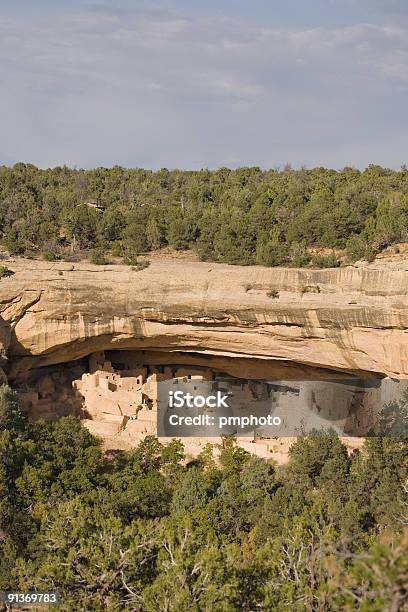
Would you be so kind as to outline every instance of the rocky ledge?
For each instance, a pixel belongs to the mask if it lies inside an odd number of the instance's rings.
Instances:
[[[171,352],[208,364],[209,359],[231,373],[247,377],[288,376],[292,372],[309,374],[310,368],[363,375],[379,375],[400,378],[408,377],[408,261],[378,262],[369,265],[323,270],[247,267],[199,262],[153,261],[148,268],[138,272],[122,265],[94,266],[90,264],[52,263],[22,259],[11,259],[2,263],[15,273],[0,281],[1,338],[6,371],[11,379],[30,369],[79,359],[97,350],[133,349],[151,351]]]

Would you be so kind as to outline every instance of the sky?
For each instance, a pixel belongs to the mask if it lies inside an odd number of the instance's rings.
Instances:
[[[119,166],[152,168],[187,169],[251,166],[274,169],[289,163],[294,167],[364,167],[371,163],[397,168],[408,161],[408,0],[34,0],[2,0],[0,7],[0,164],[10,165],[21,161],[45,168],[64,164],[82,168]]]

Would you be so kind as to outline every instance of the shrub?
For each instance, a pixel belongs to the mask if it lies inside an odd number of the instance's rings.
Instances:
[[[318,268],[335,268],[340,266],[340,262],[333,253],[328,255],[316,255],[312,257],[312,266]]]
[[[105,265],[108,263],[105,257],[104,253],[102,249],[93,249],[91,252],[90,259],[91,263],[97,265]]]
[[[307,285],[301,287],[300,292],[302,295],[306,293],[320,293],[321,291],[320,286],[318,285]]]
[[[290,267],[300,267],[298,268],[306,267],[310,263],[311,257],[307,249],[306,243],[293,242],[290,247],[289,258],[289,263]]]
[[[14,273],[12,270],[11,270],[4,266],[0,266],[0,279],[9,277],[15,274]]]
[[[260,265],[271,267],[284,265],[287,261],[289,252],[289,248],[286,244],[273,241],[265,242],[265,244],[261,240],[257,246],[256,257],[256,263]]]
[[[61,260],[70,263],[76,263],[82,261],[86,256],[86,254],[82,252],[77,252],[73,253],[63,253],[61,256]]]
[[[56,261],[58,258],[55,253],[47,251],[42,254],[42,258],[46,261],[51,262]]]
[[[268,291],[266,295],[270,298],[275,299],[279,298],[279,291],[276,290],[276,289],[272,289]]]
[[[134,271],[140,271],[149,267],[150,263],[151,262],[147,260],[143,260],[139,262],[138,263],[137,261],[135,265],[132,265],[131,269]]]
[[[290,267],[300,268],[305,267],[310,263],[310,256],[306,254],[302,254],[298,255],[294,255],[290,261]]]
[[[372,262],[375,260],[376,256],[376,251],[375,249],[371,247],[367,247],[367,248],[364,255],[364,259],[368,262]]]
[[[248,283],[244,285],[245,292],[247,292],[253,289],[253,284]]]
[[[112,256],[117,257],[121,257],[123,254],[123,249],[122,244],[118,241],[114,241],[111,246],[111,250]]]
[[[370,245],[362,238],[358,236],[353,236],[347,241],[346,248],[346,252],[347,258],[349,262],[353,263],[359,260],[374,261],[376,253],[376,250]]]
[[[132,266],[136,267],[138,264],[139,263],[136,257],[126,257],[122,260],[125,265]]]

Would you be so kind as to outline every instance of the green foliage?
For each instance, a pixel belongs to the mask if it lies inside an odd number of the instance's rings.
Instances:
[[[141,260],[137,261],[137,260],[131,263],[132,270],[135,271],[141,271],[149,267],[150,263],[150,261],[148,260]]]
[[[80,203],[72,208],[62,207],[59,216],[60,224],[66,236],[83,248],[90,248],[96,245],[101,221],[99,212],[94,209],[89,207],[84,203]]]
[[[279,242],[275,240],[266,240],[261,238],[257,243],[256,252],[256,263],[260,265],[269,266],[278,266],[283,265],[289,261],[289,246],[285,243]]]
[[[290,256],[289,263],[291,267],[297,267],[301,268],[309,265],[311,257],[307,250],[306,243],[292,243],[289,252]]]
[[[294,266],[334,267],[339,263],[334,256],[310,256],[312,246],[345,249],[350,262],[362,258],[371,259],[383,248],[408,239],[408,193],[406,173],[370,167],[362,172],[347,168],[337,171],[322,168],[294,171],[261,170],[257,168],[221,169],[214,171],[148,171],[140,169],[100,168],[90,171],[61,168],[42,170],[28,164],[17,164],[11,168],[0,167],[0,240],[12,255],[54,254],[59,257],[99,248],[130,259],[167,245],[179,250],[194,248],[203,260],[245,265]],[[86,204],[94,197],[103,205],[103,212]]]
[[[99,249],[94,249],[91,251],[90,258],[91,263],[95,265],[105,265],[108,263],[104,253],[102,249],[98,248]]]
[[[346,462],[348,461],[347,452],[344,446],[337,437],[321,436],[322,437],[304,438],[299,438],[292,446],[289,452],[291,461],[290,465],[292,477],[298,485],[306,487],[315,486],[318,478],[320,478],[325,467],[329,461],[340,459]]]
[[[408,585],[408,515],[407,511],[408,441],[401,438],[369,438],[361,452],[350,455],[338,437],[300,438],[291,448],[288,466],[281,467],[252,455],[238,447],[234,437],[225,437],[217,448],[207,445],[196,460],[186,464],[183,446],[178,439],[165,446],[149,435],[132,451],[103,454],[99,442],[72,416],[56,422],[29,424],[20,411],[15,393],[5,386],[0,388],[0,589],[4,590],[57,590],[62,598],[62,611],[83,610],[156,612],[162,610],[185,612],[207,610],[231,611],[246,610],[404,610]]]
[[[340,263],[335,254],[331,254],[327,255],[317,255],[313,256],[311,262],[313,267],[320,268],[335,268],[339,267]]]
[[[17,396],[7,385],[0,385],[0,431],[3,435],[6,432],[12,432],[14,435],[24,431],[26,424],[26,420],[22,414],[19,407]]]
[[[369,432],[369,435],[376,436],[386,436],[398,438],[408,438],[408,389],[404,393],[403,398],[399,401],[395,400],[384,405],[379,416],[376,430]]]
[[[0,279],[9,277],[13,275],[14,273],[13,271],[9,269],[5,266],[0,266]]]
[[[42,257],[44,260],[45,261],[52,262],[57,260],[58,259],[57,255],[53,252],[49,251],[45,251],[44,253],[43,251]]]
[[[375,252],[374,248],[367,243],[361,236],[351,236],[347,242],[346,247],[346,254],[349,261],[353,262],[364,259],[368,261],[372,261],[375,257]]]

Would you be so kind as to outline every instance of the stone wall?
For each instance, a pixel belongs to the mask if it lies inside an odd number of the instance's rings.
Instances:
[[[27,378],[19,381],[18,390],[23,409],[27,411],[32,419],[52,420],[70,414],[78,415],[92,434],[102,438],[105,449],[132,449],[147,435],[157,435],[158,382],[176,379],[193,385],[195,381],[229,380],[225,376],[208,368],[201,368],[197,366],[144,364],[137,361],[142,355],[134,351],[112,352],[97,351],[80,362],[45,368],[31,372]],[[301,420],[306,405],[309,409],[308,419],[318,428],[320,422],[330,420],[334,429],[345,426],[363,436],[372,426],[378,406],[393,400],[401,398],[408,387],[408,381],[397,382],[390,379],[376,380],[369,382],[362,380],[361,394],[358,386],[349,386],[337,379],[327,386],[327,382],[275,381],[271,383],[257,383],[253,381],[243,387],[242,398],[250,402],[256,386],[256,397],[262,399],[267,385],[272,389],[271,406],[283,419]],[[294,437],[273,437],[273,430],[261,429],[252,437],[237,436],[238,446],[258,456],[285,462]],[[197,456],[207,443],[218,444],[222,439],[211,437],[197,437],[182,439],[187,454],[192,457]],[[361,446],[362,439],[352,438],[345,440],[351,449]],[[237,378],[235,385],[243,385]],[[169,438],[160,438],[165,444]]]

